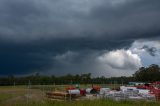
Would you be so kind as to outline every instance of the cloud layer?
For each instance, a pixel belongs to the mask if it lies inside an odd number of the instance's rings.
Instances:
[[[52,73],[53,71],[51,70],[60,70],[55,74],[59,75],[57,74],[61,75],[70,73],[75,74],[92,73],[93,76],[101,76],[101,75],[110,77],[113,76],[128,76],[133,74],[138,68],[142,66],[141,60],[139,56],[137,54],[133,54],[130,50],[126,50],[122,49],[123,50],[110,51],[110,52],[105,50],[101,51],[91,51],[79,52],[75,52],[69,51],[63,54],[59,55],[58,55],[53,58],[56,62],[52,68],[48,71],[48,73]]]
[[[22,75],[36,72],[60,75],[68,73],[74,73],[72,74],[90,72],[96,75],[116,76],[125,74],[130,76],[141,64],[145,66],[153,63],[160,64],[158,59],[159,53],[160,18],[159,9],[160,11],[160,1],[156,0],[153,1],[149,0],[77,0],[13,0],[15,1],[7,0],[0,0],[0,65],[1,63],[0,71],[0,75],[7,75],[11,74]]]
[[[115,69],[132,69],[139,68],[141,65],[141,61],[140,57],[136,54],[133,54],[130,50],[124,51],[126,50],[119,50],[115,51],[112,51],[108,53],[104,54],[103,55],[99,57],[99,61],[103,63],[103,64],[107,64],[111,67]]]
[[[85,0],[77,1],[79,0],[44,0],[16,0],[12,1],[8,0],[0,0],[0,12],[1,16],[0,21],[1,25],[0,26],[0,34],[1,39],[9,39],[17,41],[22,41],[20,40],[26,41],[43,39],[72,38],[82,38],[86,37],[93,38],[99,38],[99,39],[103,37],[108,39],[128,39],[150,37],[157,36],[159,35],[160,25],[159,19],[160,17],[159,10],[159,6],[160,2],[156,0],[157,1],[143,0],[95,0],[91,1]]]
[[[140,56],[141,60],[142,60],[143,66],[147,66],[151,64],[156,64],[160,65],[160,60],[159,62],[160,56],[160,42],[157,38],[156,40],[146,40],[148,41],[144,40],[139,40],[135,41],[129,49],[134,53],[139,55],[137,56]]]

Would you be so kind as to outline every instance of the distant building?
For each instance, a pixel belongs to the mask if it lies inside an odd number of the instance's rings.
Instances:
[[[144,85],[146,83],[140,82],[129,82],[129,85],[132,86]]]

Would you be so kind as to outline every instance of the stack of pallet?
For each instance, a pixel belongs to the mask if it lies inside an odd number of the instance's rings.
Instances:
[[[69,93],[65,92],[47,92],[46,95],[47,97],[52,99],[59,100],[65,100],[70,99],[75,95],[70,95]]]
[[[158,90],[155,94],[156,100],[159,101],[160,101],[160,90]]]

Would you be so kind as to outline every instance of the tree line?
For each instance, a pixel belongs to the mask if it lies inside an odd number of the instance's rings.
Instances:
[[[33,75],[22,77],[16,77],[12,75],[11,75],[7,77],[1,77],[0,80],[0,85],[5,85],[3,86],[10,85],[26,85],[29,83],[35,85],[44,85],[59,84],[57,85],[64,84],[128,84],[128,82],[138,81],[139,82],[149,82],[160,81],[160,67],[157,65],[153,64],[148,67],[142,67],[137,70],[133,75],[128,77],[124,76],[118,77],[112,77],[108,78],[103,76],[99,77],[91,77],[91,73],[85,74],[78,75],[80,74],[72,75],[70,74],[62,76],[53,76],[55,75],[49,76],[44,76],[37,73]]]

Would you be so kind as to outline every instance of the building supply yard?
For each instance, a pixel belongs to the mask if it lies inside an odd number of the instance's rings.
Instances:
[[[82,85],[77,88],[72,85],[33,85],[29,87],[27,86],[1,86],[0,89],[0,106],[21,106],[25,105],[30,106],[58,106],[56,105],[63,106],[75,106],[77,103],[77,106],[83,106],[81,105],[90,106],[99,106],[99,105],[103,106],[107,105],[116,106],[122,105],[123,106],[135,106],[135,104],[143,106],[152,106],[150,105],[158,106],[160,105],[159,98],[159,93],[153,94],[149,94],[151,93],[147,91],[149,90],[142,89],[138,89],[135,87],[127,86],[115,85],[120,87],[119,91],[117,90],[112,89],[115,87],[108,85]]]
[[[158,88],[160,83],[159,82],[155,82],[148,85],[143,84],[139,85],[131,86],[132,85],[125,86],[121,86],[115,90],[108,87],[109,88],[105,87],[106,88],[99,86],[93,86],[93,85],[90,87],[85,89],[83,88],[77,88],[73,86],[68,87],[67,89],[62,91],[63,92],[58,92],[52,91],[48,93],[46,93],[47,97],[54,99],[56,98],[56,99],[58,98],[62,100],[73,100],[78,98],[82,98],[78,100],[81,100],[83,97],[83,100],[88,99],[92,100],[93,99],[105,99],[122,100],[136,100],[153,101],[159,101],[160,93],[160,89]],[[140,87],[140,86],[143,87],[143,89],[141,88]],[[144,89],[144,87],[145,87],[147,88]]]

